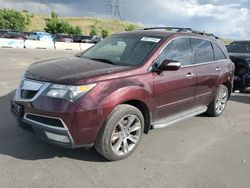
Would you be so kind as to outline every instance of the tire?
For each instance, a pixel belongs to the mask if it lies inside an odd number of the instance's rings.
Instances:
[[[141,139],[143,133],[144,127],[144,118],[140,110],[133,106],[124,104],[117,106],[111,113],[105,122],[103,126],[100,131],[95,144],[95,148],[102,156],[111,161],[121,160],[127,157],[132,154],[137,147]]]
[[[216,117],[221,115],[225,109],[229,96],[229,92],[227,87],[224,85],[220,85],[216,93],[216,95],[212,102],[209,104],[208,109],[206,113],[213,117]]]

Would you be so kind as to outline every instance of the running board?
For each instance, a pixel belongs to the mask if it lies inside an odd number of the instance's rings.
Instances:
[[[207,111],[207,106],[203,106],[205,107],[201,107],[193,109],[184,112],[178,113],[180,114],[173,115],[159,121],[153,122],[152,124],[152,128],[161,128],[169,126],[178,122],[195,116],[203,113]]]

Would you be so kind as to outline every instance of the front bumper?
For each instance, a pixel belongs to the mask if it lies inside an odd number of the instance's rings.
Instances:
[[[75,146],[74,141],[67,127],[59,127],[51,126],[49,121],[50,119],[54,119],[60,121],[64,124],[62,120],[57,118],[47,117],[34,114],[30,114],[28,113],[24,114],[24,107],[15,103],[13,100],[11,103],[11,111],[14,116],[17,120],[18,125],[23,129],[29,131],[29,132],[34,134],[39,138],[51,144],[67,148],[75,148]],[[41,117],[43,118],[43,122],[42,122],[38,120],[31,119],[30,117]],[[48,119],[48,123],[46,123],[46,118]]]
[[[66,101],[43,96],[42,94],[50,84],[31,80],[26,80],[17,90],[14,100],[11,103],[11,109],[12,113],[16,118],[19,126],[24,129],[35,134],[41,139],[52,144],[62,147],[70,148],[85,147],[92,147],[97,135],[99,126],[101,123],[100,115],[98,115],[97,104],[88,102],[93,100],[86,95],[83,100],[79,100],[78,103],[73,103]]]

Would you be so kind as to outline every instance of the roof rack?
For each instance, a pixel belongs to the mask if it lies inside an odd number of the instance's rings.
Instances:
[[[178,32],[184,32],[198,34],[208,36],[213,37],[217,39],[218,39],[220,38],[216,36],[211,33],[206,33],[204,30],[203,32],[199,31],[192,30],[191,28],[174,27],[173,27],[153,27],[149,28],[145,28],[142,30],[161,30],[163,29],[169,31],[167,30]]]

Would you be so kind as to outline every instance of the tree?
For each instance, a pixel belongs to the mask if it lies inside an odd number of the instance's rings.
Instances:
[[[125,31],[130,31],[135,30],[135,26],[131,24],[126,28],[125,27]]]
[[[64,21],[59,19],[58,16],[55,11],[52,11],[51,14],[51,18],[47,20],[46,25],[45,31],[53,34],[58,33],[66,33],[70,35],[81,35],[82,33],[82,29],[78,26],[73,27],[68,23]]]
[[[7,29],[14,30],[23,31],[28,23],[25,17],[21,12],[9,9],[0,9],[0,28],[3,29]]]
[[[74,31],[74,35],[81,35],[82,34],[82,30],[80,26],[75,26]]]
[[[102,37],[105,38],[109,35],[109,32],[108,31],[104,29],[104,30],[101,31]]]
[[[97,35],[97,31],[95,26],[92,26],[92,28],[89,34],[90,35],[92,36]]]
[[[54,10],[51,12],[51,18],[53,19],[57,19],[58,17],[58,16]]]

